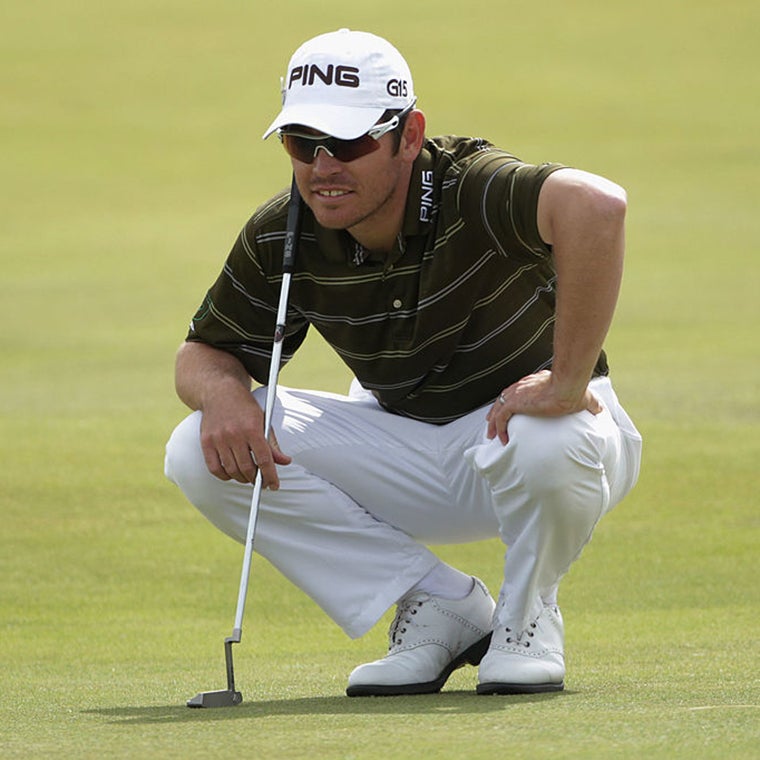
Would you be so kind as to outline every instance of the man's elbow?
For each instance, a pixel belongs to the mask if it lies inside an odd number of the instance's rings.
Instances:
[[[614,225],[623,223],[626,215],[628,202],[626,191],[623,187],[612,181],[600,176],[582,172],[576,187],[577,191],[576,202],[600,222],[607,221]]]
[[[614,223],[623,223],[626,215],[628,203],[627,194],[624,188],[606,179],[605,184],[596,200],[597,208],[597,212],[602,217],[609,220]]]
[[[568,232],[580,232],[584,230],[620,230],[624,225],[627,208],[627,193],[623,187],[603,177],[580,170],[572,169],[565,169],[550,176],[546,182],[539,198],[539,226],[543,239],[548,243],[555,243]]]

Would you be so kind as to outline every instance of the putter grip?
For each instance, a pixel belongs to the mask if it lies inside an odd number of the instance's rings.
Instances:
[[[287,218],[286,233],[283,255],[283,273],[293,273],[296,252],[300,235],[301,211],[301,197],[295,181],[295,177],[293,177]]]

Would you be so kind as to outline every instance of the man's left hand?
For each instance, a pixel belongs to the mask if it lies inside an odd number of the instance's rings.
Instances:
[[[595,415],[602,411],[602,405],[594,394],[586,387],[582,393],[575,392],[571,394],[562,389],[550,370],[545,370],[525,377],[503,390],[487,414],[487,437],[491,439],[497,437],[505,446],[508,442],[507,424],[512,416],[518,414],[545,417],[554,417],[567,415],[586,410]]]

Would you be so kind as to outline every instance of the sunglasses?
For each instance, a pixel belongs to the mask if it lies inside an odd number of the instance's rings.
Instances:
[[[278,135],[285,149],[290,156],[303,163],[310,164],[314,162],[318,151],[322,149],[330,156],[341,162],[345,163],[353,161],[375,151],[380,147],[379,140],[382,136],[398,128],[403,118],[415,106],[413,101],[407,107],[387,121],[373,126],[366,134],[354,139],[341,139],[326,135],[318,135],[310,134],[293,129],[283,128],[278,131]]]

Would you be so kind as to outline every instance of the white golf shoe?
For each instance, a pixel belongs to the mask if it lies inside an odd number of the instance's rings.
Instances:
[[[348,696],[381,696],[434,693],[439,691],[454,670],[466,664],[477,665],[488,648],[491,624],[495,603],[484,584],[475,577],[474,587],[468,596],[461,600],[448,600],[425,593],[411,593],[399,601],[396,615],[389,631],[389,652],[384,658],[358,666],[350,675],[346,692]]]
[[[557,605],[546,605],[535,620],[531,622],[525,630],[517,633],[501,625],[494,628],[489,649],[480,664],[477,694],[511,694],[559,691],[564,688],[565,665],[564,660],[564,630],[562,616]]]

